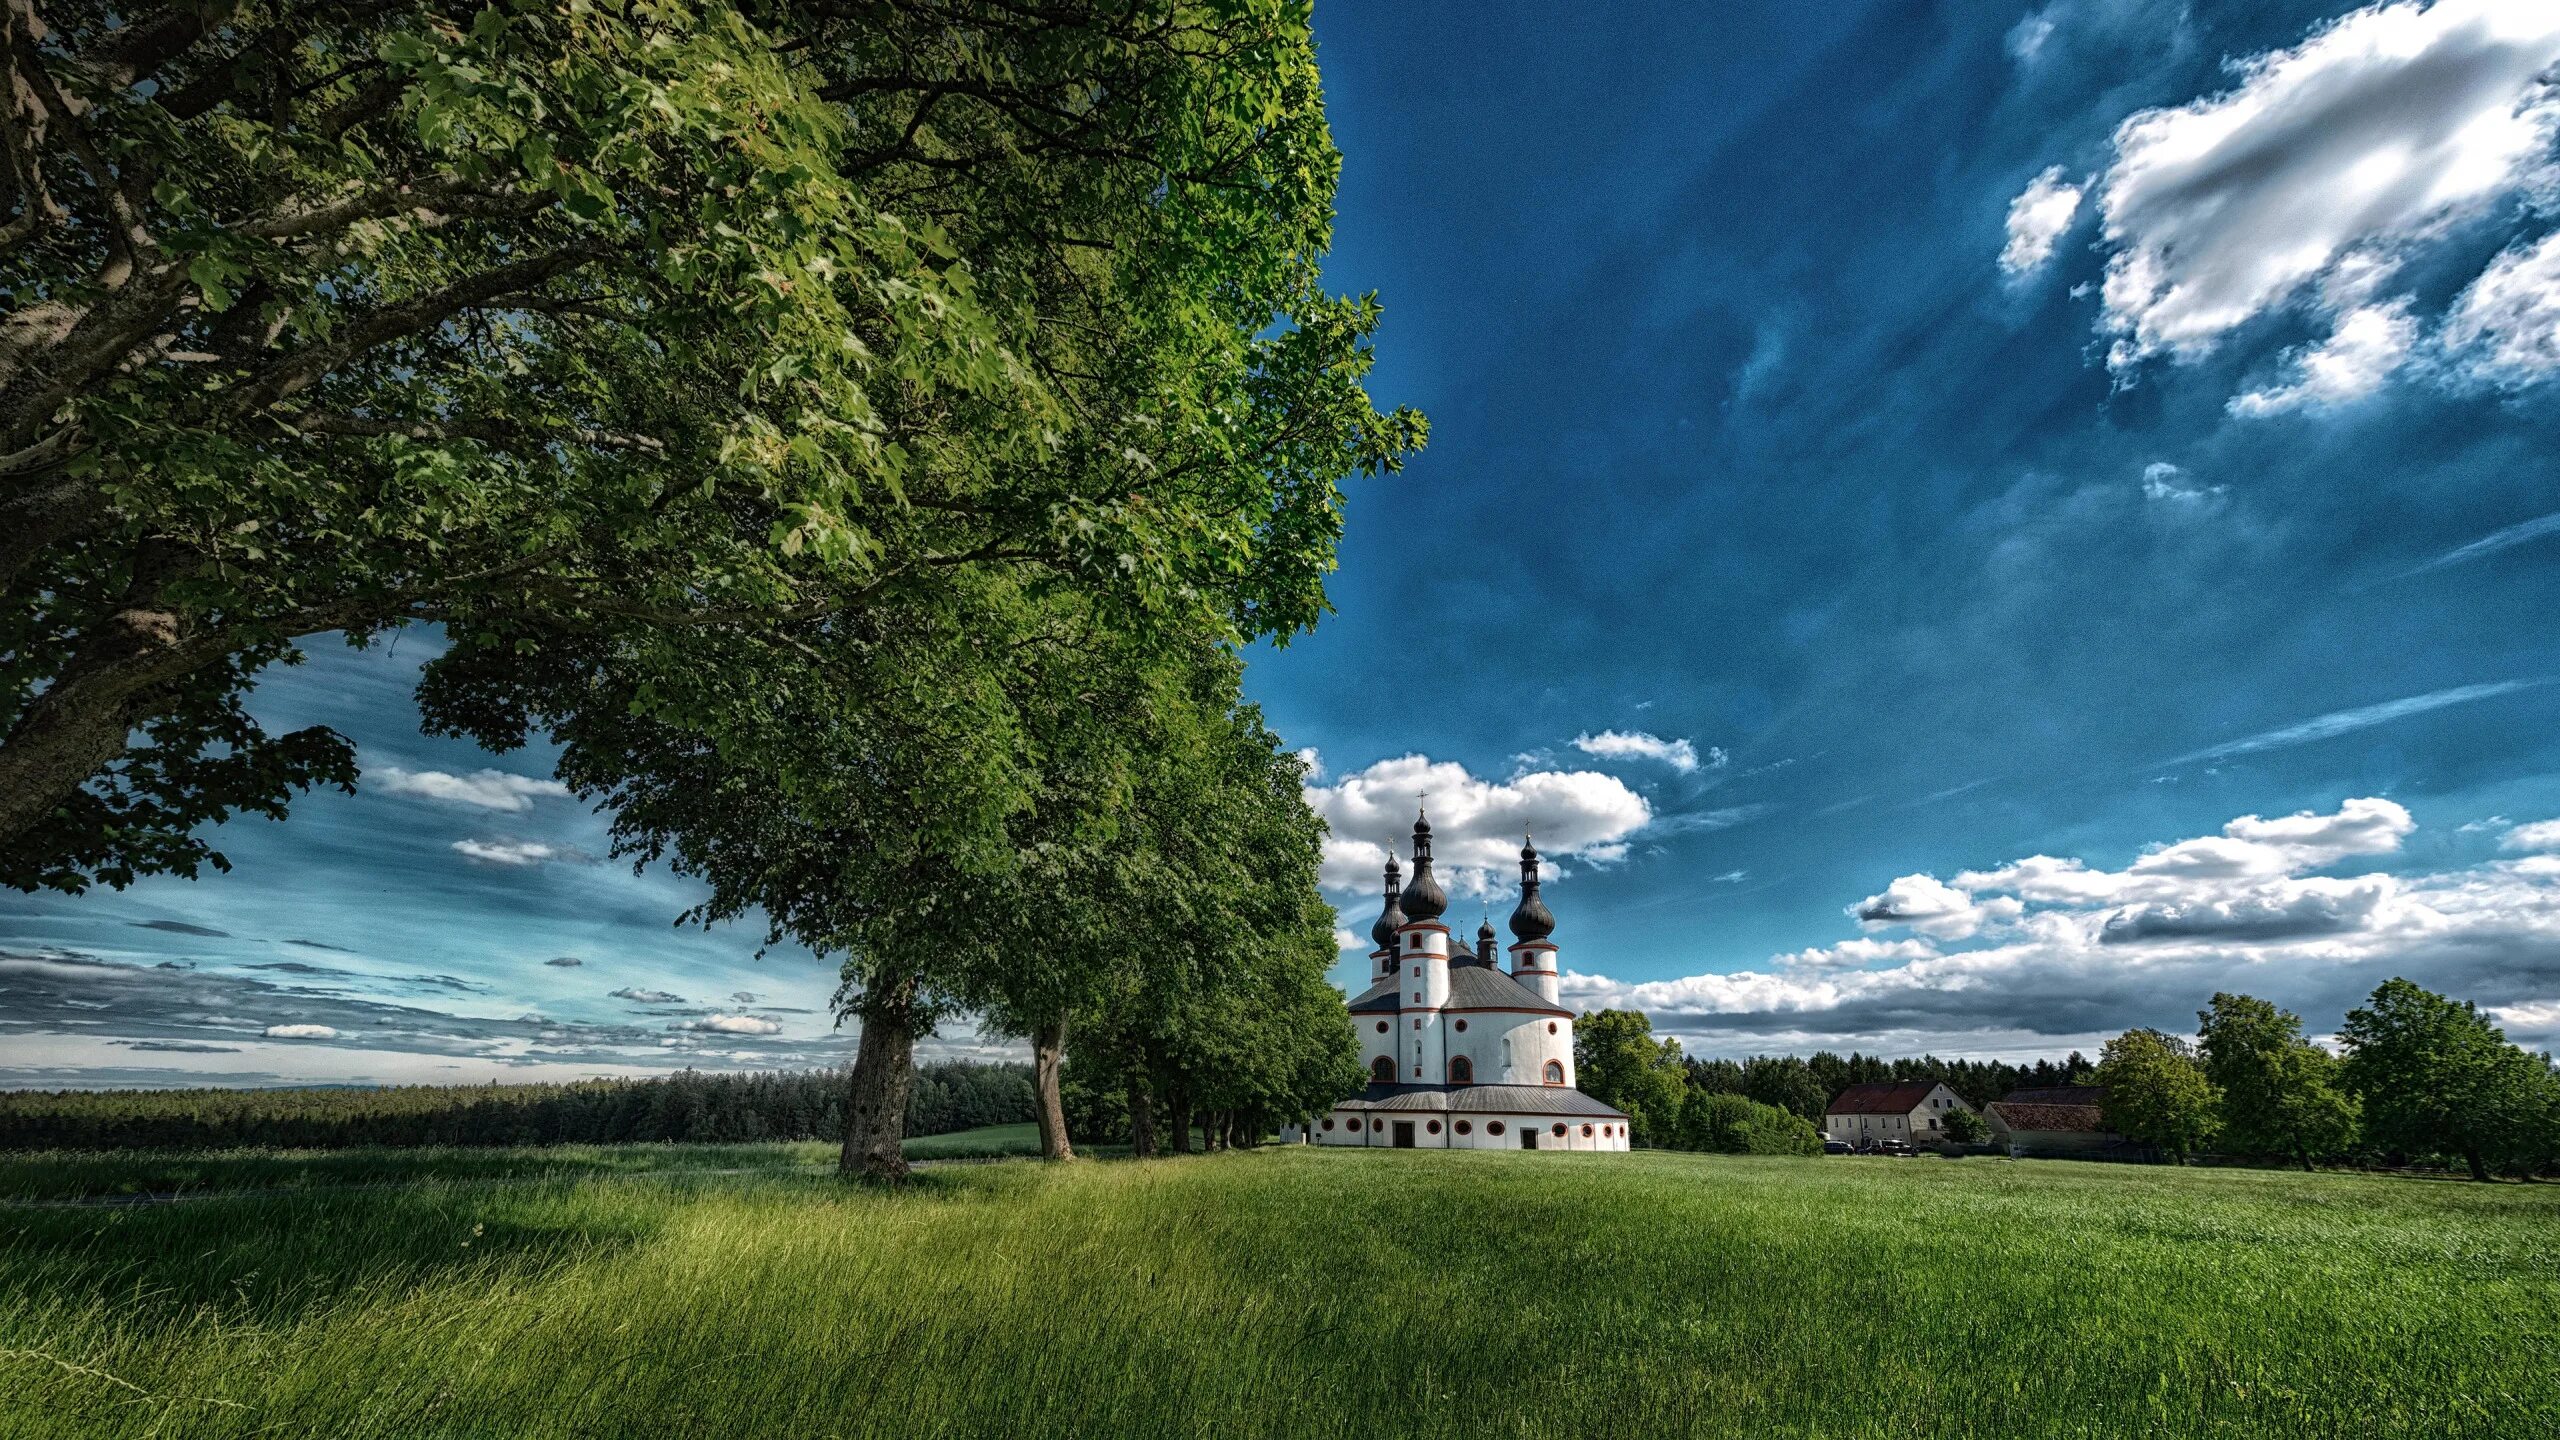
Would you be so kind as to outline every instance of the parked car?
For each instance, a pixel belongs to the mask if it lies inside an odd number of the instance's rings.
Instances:
[[[1853,1153],[1853,1147],[1846,1141],[1835,1139],[1827,1139],[1823,1145],[1823,1152],[1827,1155],[1837,1155]]]
[[[1878,1143],[1877,1154],[1892,1156],[1914,1156],[1917,1152],[1909,1142],[1897,1139],[1890,1139]]]

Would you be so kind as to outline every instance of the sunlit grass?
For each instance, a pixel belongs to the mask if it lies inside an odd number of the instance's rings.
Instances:
[[[575,1435],[2519,1435],[2560,1433],[2559,1188],[2081,1165],[1282,1150],[1158,1162],[951,1167],[893,1195],[845,1188],[816,1166],[743,1174],[592,1173],[505,1184],[461,1181],[208,1199],[145,1209],[0,1210],[0,1434]]]

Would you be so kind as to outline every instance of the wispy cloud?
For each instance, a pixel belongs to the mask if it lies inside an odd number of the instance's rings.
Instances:
[[[2560,511],[2510,526],[2436,556],[2393,577],[2405,578],[2464,563],[2556,533],[2560,533]]]
[[[452,842],[451,849],[467,858],[481,863],[520,868],[537,866],[550,862],[589,863],[593,857],[574,846],[559,846],[544,842],[472,838]]]
[[[2159,763],[2163,766],[2176,766],[2316,742],[2435,710],[2489,699],[2552,683],[2548,677],[2461,686],[2324,714],[2305,721],[2189,752]]]
[[[381,792],[499,812],[520,813],[531,809],[534,799],[567,797],[571,792],[561,782],[485,768],[464,775],[432,770],[415,771],[397,766],[382,766],[371,769],[366,778]]]
[[[1645,732],[1623,732],[1607,730],[1597,734],[1585,733],[1577,736],[1572,743],[1576,749],[1593,756],[1608,759],[1641,759],[1658,761],[1683,774],[1696,772],[1703,765],[1707,768],[1720,768],[1728,762],[1724,750],[1711,747],[1702,756],[1690,740],[1679,738],[1664,738]]]

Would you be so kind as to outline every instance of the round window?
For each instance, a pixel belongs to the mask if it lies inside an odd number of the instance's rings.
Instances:
[[[1389,1022],[1382,1020],[1377,1022],[1375,1028],[1378,1033],[1386,1033],[1389,1029]]]
[[[1326,1118],[1322,1123],[1322,1129],[1329,1132],[1335,1128],[1335,1121],[1330,1118]]]
[[[1499,1137],[1504,1134],[1506,1128],[1504,1122],[1496,1120],[1488,1123],[1487,1130],[1490,1135]]]
[[[1591,1138],[1594,1132],[1594,1127],[1587,1123],[1581,1126],[1581,1133],[1584,1138]]]
[[[1550,1021],[1547,1027],[1549,1033],[1554,1034],[1558,1033],[1558,1027],[1555,1021]]]
[[[1472,1134],[1472,1126],[1470,1121],[1460,1120],[1454,1124],[1455,1133],[1461,1136],[1466,1136]]]
[[[1459,1019],[1454,1022],[1455,1030],[1462,1033],[1466,1031],[1468,1027],[1468,1022],[1463,1019]]]
[[[1441,1133],[1442,1125],[1438,1120],[1431,1120],[1426,1123],[1426,1133],[1434,1135]]]
[[[1561,1138],[1567,1135],[1567,1125],[1559,1121],[1552,1126],[1552,1134],[1556,1137]]]
[[[1362,1123],[1357,1117],[1346,1121],[1346,1128],[1352,1132],[1359,1132],[1362,1128]]]

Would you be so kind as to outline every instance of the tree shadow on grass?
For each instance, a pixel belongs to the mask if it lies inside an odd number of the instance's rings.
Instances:
[[[0,1311],[97,1311],[118,1329],[146,1329],[198,1318],[209,1308],[232,1323],[281,1326],[354,1295],[385,1297],[456,1283],[493,1284],[525,1279],[640,1246],[662,1229],[669,1206],[596,1187],[486,1188],[425,1186],[322,1195],[245,1196],[135,1209],[0,1211]]]

